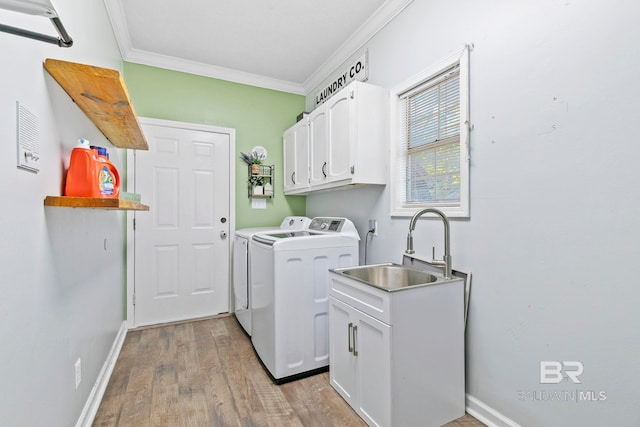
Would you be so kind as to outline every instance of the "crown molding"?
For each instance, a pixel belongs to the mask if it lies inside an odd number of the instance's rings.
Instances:
[[[303,86],[301,84],[270,78],[263,76],[232,69],[216,66],[148,52],[134,49],[130,49],[123,57],[124,61],[145,65],[153,66],[217,79],[269,89],[300,95],[305,95]]]
[[[123,10],[121,0],[103,0],[113,28],[115,37],[124,61],[157,67],[209,77],[254,86],[301,95],[307,95],[351,56],[364,47],[366,43],[414,0],[388,0],[362,25],[302,84],[267,77],[250,73],[149,52],[133,48],[126,23],[126,17]]]
[[[132,49],[131,40],[126,23],[126,18],[120,1],[116,0],[104,0],[105,8],[107,12],[122,58],[125,59],[126,53]]]
[[[329,57],[311,76],[307,78],[303,84],[304,92],[308,94],[332,74],[337,69],[352,56],[364,48],[367,43],[392,20],[410,4],[414,0],[388,0],[339,47],[334,54]]]

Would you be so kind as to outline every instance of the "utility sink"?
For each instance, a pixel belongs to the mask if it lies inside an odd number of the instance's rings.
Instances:
[[[418,285],[426,285],[443,279],[442,277],[423,271],[392,263],[387,264],[365,265],[365,266],[341,268],[330,270],[338,274],[346,276],[372,286],[391,291]]]

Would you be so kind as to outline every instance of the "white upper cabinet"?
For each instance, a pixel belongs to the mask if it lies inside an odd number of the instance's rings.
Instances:
[[[296,165],[307,162],[309,174],[308,179],[309,185],[304,188],[296,187],[285,179],[290,185],[285,184],[285,194],[305,194],[314,191],[359,184],[372,184],[385,185],[387,180],[388,114],[388,91],[383,88],[360,82],[353,82],[311,113],[308,118],[308,150],[304,153],[296,153]],[[300,123],[285,132],[285,173],[291,175],[294,162],[289,157],[287,144],[292,144],[287,138]],[[297,168],[294,175],[300,174]]]
[[[297,191],[307,191],[309,187],[309,119],[305,117],[284,133],[283,140],[284,166],[284,190],[285,194]]]

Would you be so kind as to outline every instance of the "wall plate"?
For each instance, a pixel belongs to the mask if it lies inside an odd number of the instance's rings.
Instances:
[[[17,167],[37,173],[40,169],[40,152],[39,129],[39,120],[37,116],[17,101],[16,103],[17,115]]]

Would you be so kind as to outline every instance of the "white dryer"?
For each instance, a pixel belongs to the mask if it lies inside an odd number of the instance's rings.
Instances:
[[[308,229],[300,231],[274,231],[254,234],[250,244],[251,260],[252,312],[252,343],[261,361],[276,383],[281,383],[328,370],[329,361],[329,317],[328,313],[329,269],[333,268],[359,265],[359,235],[353,223],[347,218],[313,218]]]
[[[279,230],[299,230],[306,229],[311,222],[310,218],[298,216],[290,216],[284,218],[279,227],[260,227],[240,229],[235,231],[234,245],[233,250],[233,280],[234,312],[239,322],[247,334],[251,335],[251,305],[250,307],[251,293],[250,284],[251,278],[249,268],[251,262],[251,258],[249,248],[249,241],[255,233]]]

